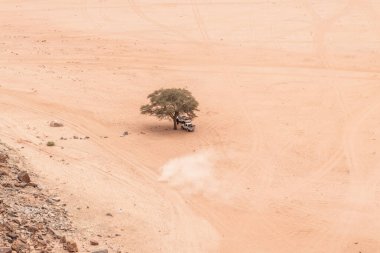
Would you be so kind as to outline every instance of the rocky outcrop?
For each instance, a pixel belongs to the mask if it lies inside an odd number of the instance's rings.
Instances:
[[[19,253],[40,252],[55,252],[65,246],[68,252],[77,252],[78,248],[75,242],[70,242],[63,245],[60,241],[63,235],[70,234],[74,232],[65,209],[59,198],[50,195],[39,187],[36,183],[32,183],[32,179],[37,176],[26,171],[16,153],[12,150],[0,144],[0,253],[8,253],[15,252]]]

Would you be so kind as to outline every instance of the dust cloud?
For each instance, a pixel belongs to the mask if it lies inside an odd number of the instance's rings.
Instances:
[[[195,153],[175,158],[163,165],[161,169],[161,176],[159,177],[159,181],[166,182],[173,187],[177,188],[188,194],[202,194],[206,196],[211,196],[217,194],[219,185],[218,181],[215,176],[215,165],[218,159],[218,156],[214,150],[203,150]]]

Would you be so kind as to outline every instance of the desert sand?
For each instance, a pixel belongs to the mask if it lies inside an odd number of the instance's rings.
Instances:
[[[80,0],[2,0],[0,4],[0,139],[18,149],[46,184],[65,201],[78,230],[78,240],[102,236],[110,252],[233,252],[285,253],[290,252],[380,252],[380,2],[375,0],[314,0],[232,1]],[[140,115],[138,107],[147,102],[146,96],[157,88],[179,87],[189,89],[200,102],[196,132],[173,131],[171,122]],[[64,123],[64,128],[51,128],[48,123],[54,119]],[[56,147],[46,147],[46,141],[55,141]],[[86,252],[92,247],[82,245],[81,251]],[[127,130],[128,136],[120,137]]]

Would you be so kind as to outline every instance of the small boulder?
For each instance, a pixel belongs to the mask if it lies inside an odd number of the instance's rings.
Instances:
[[[90,244],[93,246],[95,246],[99,245],[99,242],[95,240],[90,240]]]
[[[7,234],[6,232],[6,236],[14,240],[18,238],[18,235],[12,232],[8,232]]]
[[[64,246],[65,249],[70,252],[78,252],[78,248],[76,243],[72,241],[67,241]]]
[[[28,173],[25,171],[23,171],[19,173],[17,177],[19,181],[23,182],[24,183],[30,183],[31,181],[31,180]]]
[[[3,248],[0,248],[0,253],[12,253],[12,249],[10,248],[5,248],[7,247]]]
[[[6,154],[2,154],[1,152],[0,157],[0,163],[4,163],[8,161],[7,160],[9,159],[9,156]]]
[[[20,188],[26,188],[24,187],[28,186],[28,184],[23,182],[21,183],[15,183],[14,186]]]
[[[62,236],[60,240],[60,243],[65,244],[66,242],[67,241],[65,236]]]
[[[31,187],[37,188],[38,186],[36,183],[32,183],[32,182],[27,185]]]
[[[55,142],[53,141],[49,141],[45,144],[49,147],[51,147],[55,146]]]
[[[51,126],[49,127],[63,127],[63,123],[62,123],[55,121],[51,121],[49,125]]]
[[[60,202],[62,200],[58,197],[53,197],[50,199],[56,202]]]
[[[119,137],[123,137],[128,135],[129,134],[128,131],[126,131]]]
[[[26,228],[29,232],[33,234],[37,232],[38,230],[38,228],[32,225],[28,225],[30,226],[26,226]]]
[[[23,242],[19,240],[17,240],[13,242],[11,247],[12,249],[13,250],[19,253],[20,252],[24,252],[29,249],[29,246]]]
[[[13,186],[11,183],[7,182],[5,183],[3,183],[2,186],[6,188],[12,188]]]
[[[108,250],[106,249],[101,250],[94,251],[91,253],[108,253]]]
[[[0,177],[4,176],[8,176],[8,173],[4,171],[0,170]]]

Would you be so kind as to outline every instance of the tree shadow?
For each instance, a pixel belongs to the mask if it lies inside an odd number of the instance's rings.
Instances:
[[[149,123],[141,124],[139,130],[140,128],[140,132],[137,134],[151,134],[163,136],[180,134],[184,132],[180,128],[180,126],[178,126],[178,130],[173,130],[173,124],[172,122],[168,122],[160,121],[162,122],[153,123]]]

